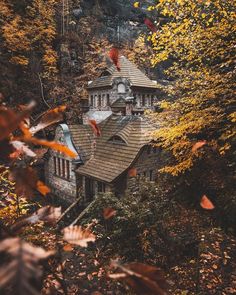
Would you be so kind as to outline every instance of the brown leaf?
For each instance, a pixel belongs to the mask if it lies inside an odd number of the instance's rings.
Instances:
[[[34,213],[28,216],[21,219],[12,225],[11,228],[12,231],[16,231],[20,229],[23,225],[24,226],[28,224],[34,224],[40,221],[43,221],[50,224],[56,224],[57,220],[60,218],[61,214],[61,207],[58,207],[46,206],[39,209]]]
[[[103,212],[103,216],[105,220],[107,220],[116,215],[117,211],[111,208],[104,208]]]
[[[142,295],[166,295],[170,293],[167,290],[169,286],[166,281],[163,272],[159,268],[137,262],[124,265],[122,265],[116,261],[112,261],[112,265],[123,272],[116,274],[110,274],[109,277],[116,279],[124,280],[129,286],[133,288],[136,293]]]
[[[47,127],[51,125],[59,122],[63,120],[63,112],[65,111],[66,107],[67,106],[59,106],[59,107],[49,110],[43,114],[41,118],[39,123],[35,126],[31,127],[29,131],[33,134],[34,134]]]
[[[40,260],[46,259],[55,253],[52,251],[46,251],[39,247],[35,247],[23,241],[19,238],[10,238],[4,240],[0,242],[0,252],[4,252],[9,254],[11,258],[8,262],[1,265],[0,270],[0,288],[2,289],[7,286],[11,286],[18,291],[14,294],[23,294],[34,295],[39,293],[35,286],[35,283],[40,281],[42,273],[41,268],[39,264]]]
[[[23,111],[18,113],[14,112],[12,109],[4,107],[0,107],[0,140],[2,140],[9,136],[10,134],[18,128],[20,123],[27,117],[30,115],[32,108],[35,105],[31,104]]]
[[[50,190],[45,186],[44,188],[42,181],[41,183],[39,180],[36,171],[31,167],[18,168],[14,167],[10,172],[10,180],[15,182],[15,191],[18,196],[23,196],[27,198],[32,198],[34,194],[34,190],[38,190],[40,192],[44,194]]]
[[[78,245],[82,247],[86,247],[88,246],[88,242],[94,242],[96,239],[95,235],[88,230],[89,229],[84,229],[80,226],[70,226],[63,229],[64,239],[65,240],[70,243],[76,245]]]

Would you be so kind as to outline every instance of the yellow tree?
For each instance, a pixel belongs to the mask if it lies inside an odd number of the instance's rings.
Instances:
[[[152,114],[152,119],[158,123],[159,128],[155,131],[155,136],[160,146],[171,152],[175,160],[171,165],[164,167],[162,171],[177,175],[190,169],[199,158],[204,157],[204,153],[210,147],[217,151],[219,157],[231,156],[236,132],[235,129],[236,113],[233,109],[235,65],[234,53],[235,55],[236,2],[229,0],[204,0],[200,1],[188,0],[160,0],[159,3],[149,8],[149,10],[155,10],[161,17],[162,24],[157,27],[157,31],[147,38],[153,44],[154,54],[151,61],[155,67],[164,60],[171,60],[173,64],[165,71],[171,82],[164,89],[166,93],[166,99],[161,103],[162,113]]]
[[[55,51],[52,46],[54,40],[56,35],[55,6],[58,1],[56,0],[42,0],[22,1],[22,3],[17,3],[18,1],[1,0],[0,3],[2,8],[0,14],[1,28],[0,35],[4,49],[9,55],[9,60],[11,63],[26,67],[28,66],[32,55],[36,55],[42,62],[41,66],[45,75],[56,73],[56,68],[57,56]]]

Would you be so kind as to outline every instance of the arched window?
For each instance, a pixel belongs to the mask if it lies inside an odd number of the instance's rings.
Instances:
[[[116,135],[112,136],[109,140],[110,142],[118,144],[126,144],[126,143],[120,136]]]
[[[118,93],[125,93],[126,92],[125,85],[123,83],[119,83],[118,86]]]
[[[111,95],[107,94],[107,106],[110,106],[110,96]]]
[[[98,95],[98,107],[101,107],[101,95]]]
[[[94,98],[92,94],[90,97],[90,100],[91,106],[94,106]]]

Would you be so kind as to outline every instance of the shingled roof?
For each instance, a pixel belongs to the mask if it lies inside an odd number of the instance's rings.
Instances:
[[[69,129],[71,134],[73,143],[76,149],[79,153],[82,158],[83,162],[88,161],[91,155],[92,144],[94,139],[93,134],[93,133],[90,126],[86,125],[69,125]]]
[[[152,88],[156,89],[157,85],[145,75],[142,71],[138,69],[136,65],[131,62],[126,58],[123,56],[119,57],[121,71],[118,71],[115,66],[113,66],[106,70],[106,75],[102,75],[102,76],[96,79],[88,85],[87,89],[99,88],[106,87],[111,87],[114,79],[119,77],[126,78],[130,81],[131,85],[131,87],[135,87]]]
[[[95,154],[83,165],[78,168],[76,172],[83,175],[95,178],[101,181],[109,183],[116,179],[119,175],[129,168],[132,163],[136,158],[142,147],[143,147],[151,141],[151,137],[150,133],[153,129],[149,123],[144,118],[136,116],[117,116],[113,115],[102,123],[101,126],[102,136],[97,139]],[[120,138],[120,141],[116,140]]]

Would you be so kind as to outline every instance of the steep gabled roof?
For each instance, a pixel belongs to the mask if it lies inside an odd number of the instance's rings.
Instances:
[[[90,126],[86,125],[69,125],[69,129],[71,134],[73,143],[75,147],[80,154],[80,157],[81,155],[83,161],[85,162],[89,159],[91,155],[92,145],[94,138],[93,133]]]
[[[113,115],[102,123],[101,124],[101,128],[102,136],[97,139],[95,154],[85,164],[77,169],[77,173],[98,179],[99,180],[109,183],[116,179],[121,174],[128,169],[139,153],[142,147],[143,147],[151,141],[151,136],[150,132],[154,130],[149,123],[144,118],[136,116],[117,116]],[[109,140],[114,136],[119,136],[126,141],[124,144]]]
[[[106,70],[106,75],[100,77],[96,79],[88,85],[87,89],[99,88],[106,87],[111,87],[114,79],[119,77],[126,78],[130,81],[131,86],[136,87],[140,87],[157,89],[157,85],[146,76],[142,71],[138,69],[136,65],[131,62],[126,58],[122,55],[119,60],[120,62],[120,66],[121,70],[119,71],[117,70],[115,66],[113,66]]]

